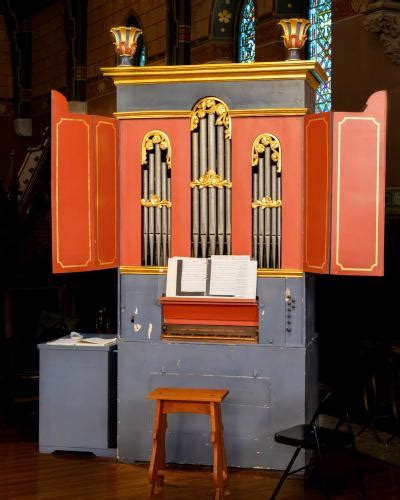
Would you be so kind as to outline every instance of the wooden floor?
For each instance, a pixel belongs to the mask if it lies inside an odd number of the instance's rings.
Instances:
[[[16,442],[0,442],[0,496],[1,500],[32,499],[149,499],[149,488],[147,480],[147,465],[122,464],[113,459],[100,458],[87,454],[59,452],[51,455],[38,453],[37,443],[20,441]],[[163,492],[153,498],[161,500],[210,500],[214,498],[213,480],[209,469],[172,467],[167,471],[166,482]],[[357,465],[352,462],[351,467],[355,467],[361,473],[368,500],[400,500],[400,469],[366,457],[359,457]],[[231,500],[258,500],[269,499],[280,473],[252,470],[242,470],[234,469],[229,471]],[[361,498],[358,481],[343,461],[339,460],[341,468],[348,472],[336,477],[332,499],[349,500]],[[279,500],[319,500],[322,496],[316,486],[309,486],[305,493],[303,479],[298,477],[290,477],[279,494]]]

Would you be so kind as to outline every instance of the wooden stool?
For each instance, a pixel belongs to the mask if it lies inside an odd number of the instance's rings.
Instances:
[[[215,500],[222,498],[227,480],[227,465],[224,444],[221,408],[221,401],[225,398],[229,391],[225,389],[204,389],[158,388],[148,394],[147,399],[155,399],[157,403],[153,436],[153,444],[151,461],[149,471],[149,480],[151,484],[151,496],[153,495],[156,487],[163,485],[165,469],[165,436],[167,425],[167,413],[190,413],[210,415],[211,433],[211,441],[213,445],[213,474],[216,490]]]

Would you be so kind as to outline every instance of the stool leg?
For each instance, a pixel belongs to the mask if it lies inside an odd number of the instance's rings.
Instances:
[[[157,486],[162,486],[164,481],[165,455],[165,436],[167,425],[167,416],[163,412],[163,406],[161,401],[157,400],[156,414],[153,435],[153,442],[152,455],[149,470],[149,481],[151,484],[151,490],[150,495],[153,495]]]
[[[211,435],[211,441],[213,444],[213,473],[216,489],[215,500],[222,500],[224,484],[224,464],[225,462],[221,439],[222,431],[221,425],[222,423],[220,418],[218,418],[220,414],[220,409],[218,412],[218,404],[214,403],[210,403],[210,413]]]

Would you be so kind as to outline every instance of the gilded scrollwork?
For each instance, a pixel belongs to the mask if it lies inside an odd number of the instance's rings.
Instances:
[[[232,188],[232,184],[230,181],[222,179],[222,177],[212,170],[209,170],[204,174],[197,180],[191,182],[190,184],[191,188],[198,187],[202,189],[206,187],[210,188],[212,187],[220,189],[224,187],[230,189]]]
[[[191,131],[195,130],[198,127],[200,119],[205,117],[208,114],[215,114],[217,115],[215,123],[217,126],[221,125],[225,127],[225,138],[230,140],[231,136],[231,120],[228,109],[227,105],[221,100],[215,97],[208,97],[199,101],[195,106],[192,112],[191,117]]]
[[[170,142],[168,136],[164,133],[158,130],[153,130],[145,135],[142,142],[142,165],[147,164],[148,160],[147,156],[149,151],[153,151],[156,144],[158,144],[161,150],[166,152],[166,161],[168,168],[171,168],[171,151]]]
[[[271,134],[262,134],[257,137],[253,143],[252,166],[258,165],[259,155],[265,152],[265,150],[269,145],[271,152],[271,159],[277,166],[277,172],[281,172],[281,156],[280,145],[279,141],[276,137]]]
[[[150,199],[146,200],[147,199],[141,199],[141,205],[148,208],[153,207],[160,208],[162,207],[171,208],[172,204],[169,200],[161,200],[160,196],[156,194],[150,195]]]
[[[254,209],[259,208],[263,209],[268,208],[277,208],[282,206],[282,201],[280,200],[273,200],[270,196],[266,196],[259,200],[255,200],[252,204],[252,208]]]

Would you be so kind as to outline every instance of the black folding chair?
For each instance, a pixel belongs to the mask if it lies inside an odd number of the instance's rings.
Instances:
[[[308,424],[297,425],[279,432],[275,434],[275,442],[297,448],[294,453],[280,479],[270,499],[275,499],[288,475],[296,473],[309,467],[311,460],[307,465],[292,471],[292,468],[301,450],[311,450],[315,452],[323,489],[327,498],[329,497],[325,478],[323,462],[323,456],[327,450],[334,449],[343,449],[349,446],[355,452],[354,436],[350,422],[347,408],[344,408],[344,416],[338,420],[337,425],[333,428],[324,427],[317,425],[318,418],[320,414],[325,412],[328,405],[333,398],[334,391],[331,391],[323,398],[311,420]],[[338,429],[345,423],[347,424],[347,431],[342,431]]]

